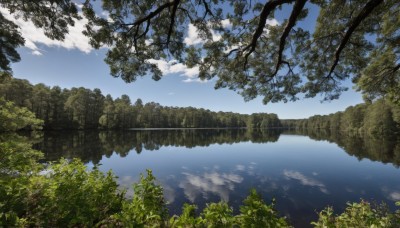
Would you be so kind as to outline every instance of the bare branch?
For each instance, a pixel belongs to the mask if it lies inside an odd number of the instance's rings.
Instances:
[[[328,74],[327,78],[331,78],[331,75],[335,69],[340,59],[340,55],[343,50],[349,41],[351,36],[356,29],[361,23],[377,6],[383,2],[383,0],[370,0],[364,7],[358,15],[351,23],[340,44],[336,50],[335,54],[335,58]]]
[[[207,14],[209,14],[214,17],[213,13],[212,12],[209,7],[208,2],[207,4],[206,0],[202,0],[203,3],[205,8],[205,14],[203,20],[204,20]]]
[[[289,33],[291,30],[295,25],[298,17],[304,7],[304,6],[307,1],[308,0],[296,0],[296,1],[291,14],[289,18],[288,22],[281,36],[280,41],[278,55],[278,60],[276,66],[275,71],[272,76],[273,77],[274,76],[278,73],[280,66],[282,63],[282,57],[287,37],[288,37]]]
[[[172,35],[174,25],[175,21],[176,12],[179,4],[180,2],[180,0],[174,0],[173,3],[174,3],[173,5],[172,12],[170,18],[170,23],[167,39],[167,47],[169,44],[171,35]]]
[[[291,3],[295,1],[296,0],[271,0],[265,4],[259,16],[259,22],[255,32],[254,32],[251,43],[244,48],[243,51],[247,51],[245,50],[250,49],[246,54],[245,56],[245,60],[244,69],[245,69],[247,64],[248,58],[253,51],[255,50],[257,43],[257,41],[262,34],[266,24],[268,17],[273,10],[279,6],[287,3]]]
[[[174,5],[175,3],[175,1],[168,1],[168,2],[160,6],[154,11],[150,12],[149,14],[144,17],[138,19],[130,25],[137,26],[141,25],[142,23],[151,19],[159,14],[165,9]],[[125,24],[128,25],[130,24]]]
[[[138,35],[136,39],[139,39],[147,34],[149,30],[150,24],[150,20],[147,21],[147,22],[145,31],[140,35],[139,36]]]
[[[231,50],[223,57],[228,57],[234,52],[239,51],[239,48],[235,48]]]

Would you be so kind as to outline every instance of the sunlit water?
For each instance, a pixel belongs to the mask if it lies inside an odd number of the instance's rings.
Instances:
[[[286,216],[293,225],[300,227],[308,226],[312,220],[317,219],[317,212],[329,205],[334,207],[335,211],[341,212],[348,201],[358,201],[362,199],[378,202],[385,201],[393,210],[395,201],[400,200],[400,172],[397,166],[400,156],[400,147],[394,142],[373,142],[363,139],[329,135],[312,137],[321,141],[317,141],[307,136],[276,132],[251,132],[244,130],[206,130],[175,130],[112,132],[90,132],[46,133],[43,141],[35,146],[45,152],[47,160],[54,160],[62,156],[67,158],[80,157],[90,168],[95,164],[101,164],[100,169],[104,171],[112,170],[119,178],[120,185],[129,188],[146,169],[151,169],[164,188],[165,197],[169,204],[170,214],[179,213],[183,203],[196,203],[201,211],[207,202],[227,201],[238,213],[238,207],[249,192],[250,188],[256,188],[268,203],[274,197],[280,214]],[[356,157],[348,154],[356,154]]]

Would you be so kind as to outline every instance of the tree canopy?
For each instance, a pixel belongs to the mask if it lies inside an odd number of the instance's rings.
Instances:
[[[384,96],[399,102],[400,78],[400,2],[396,0],[360,0],[354,1],[324,0],[277,0],[255,1],[233,0],[146,0],[122,1],[102,0],[102,10],[109,14],[105,18],[94,5],[94,1],[86,0],[82,9],[84,15],[89,21],[84,32],[90,39],[91,45],[96,48],[109,46],[105,61],[109,65],[112,76],[121,78],[127,82],[133,82],[139,77],[150,75],[157,81],[164,75],[157,64],[158,61],[163,61],[183,63],[188,67],[198,69],[200,79],[207,80],[216,78],[215,88],[227,88],[237,91],[248,101],[258,96],[264,97],[263,103],[295,101],[301,97],[314,97],[318,94],[322,94],[325,100],[337,99],[343,91],[348,90],[343,82],[351,78],[358,90],[362,91],[368,101]],[[0,6],[7,8],[13,13],[34,21],[36,26],[46,28],[46,35],[55,39],[63,39],[69,25],[73,25],[73,18],[79,18],[75,5],[68,0],[58,1],[12,1],[0,0]],[[24,43],[12,21],[6,21],[9,25],[2,23],[0,61],[2,71],[10,71],[9,63],[20,60],[15,48]],[[196,33],[200,37],[193,41],[187,39],[187,31]],[[309,11],[319,9],[319,16],[309,15]],[[1,15],[0,20],[6,20]]]
[[[71,0],[37,0],[33,1],[15,0],[0,0],[0,8],[5,8],[13,15],[33,22],[36,27],[44,29],[44,34],[51,39],[64,40],[65,36],[69,31],[68,26],[74,26],[74,19],[82,19],[78,14],[77,6]],[[4,17],[0,11],[0,77],[4,77],[12,73],[10,63],[20,61],[20,56],[16,50],[20,46],[24,45],[25,41],[18,29],[18,25]]]

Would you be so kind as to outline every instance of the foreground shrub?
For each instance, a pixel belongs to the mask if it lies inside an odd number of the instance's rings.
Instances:
[[[369,203],[364,201],[359,202],[361,203],[348,203],[347,207],[343,213],[339,215],[334,215],[334,211],[330,206],[320,212],[319,215],[318,221],[311,223],[316,227],[326,228],[353,227],[369,227],[373,228],[378,227],[391,227],[395,228],[400,227],[400,211],[396,211],[395,213],[390,213],[386,206],[382,204],[373,206]]]
[[[275,205],[275,200],[273,200],[271,204],[267,205],[263,200],[261,196],[257,193],[255,189],[252,189],[249,196],[243,201],[244,205],[240,207],[241,214],[237,216],[237,220],[238,224],[242,227],[287,227],[289,226],[285,218],[280,217],[274,207]]]
[[[12,225],[12,223],[23,224],[27,226],[41,227],[82,226],[91,227],[108,218],[110,215],[119,211],[124,199],[124,193],[118,190],[118,186],[115,180],[115,176],[111,172],[104,174],[97,169],[91,171],[87,171],[85,165],[76,159],[71,162],[63,159],[58,163],[49,166],[46,174],[31,175],[27,182],[23,176],[17,177],[20,185],[13,184],[8,186],[8,196],[19,204],[8,205],[2,220],[2,225]]]
[[[168,216],[168,212],[166,207],[166,203],[163,196],[163,190],[161,186],[155,183],[156,179],[153,175],[151,170],[147,170],[147,175],[145,178],[142,174],[139,183],[133,184],[134,194],[133,198],[131,202],[125,201],[123,202],[121,211],[113,216],[112,216],[115,220],[116,223],[125,227],[142,227],[146,226],[153,227],[160,227],[164,226],[164,222],[167,221]]]

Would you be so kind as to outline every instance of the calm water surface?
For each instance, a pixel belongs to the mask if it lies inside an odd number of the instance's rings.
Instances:
[[[393,209],[395,200],[400,200],[400,144],[395,141],[378,141],[366,138],[343,136],[326,132],[294,132],[231,130],[138,130],[119,132],[46,132],[42,141],[34,146],[44,152],[47,160],[55,160],[61,157],[71,158],[79,157],[90,167],[96,164],[101,164],[100,169],[106,171],[111,169],[119,178],[120,186],[130,187],[146,169],[151,169],[164,188],[165,194],[171,214],[179,213],[184,202],[198,204],[201,211],[206,202],[227,201],[234,207],[235,212],[252,187],[257,189],[267,202],[275,197],[279,212],[288,217],[291,223],[297,227],[309,226],[310,221],[315,220],[318,212],[328,205],[333,206],[336,212],[342,211],[347,201],[358,201],[362,199],[379,202],[384,201]]]

